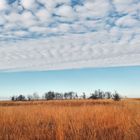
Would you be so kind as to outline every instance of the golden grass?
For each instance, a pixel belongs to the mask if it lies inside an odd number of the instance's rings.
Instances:
[[[0,140],[140,140],[140,100],[131,100],[127,99],[119,102],[117,102],[110,100],[77,100],[55,101],[45,101],[23,102],[0,102]]]

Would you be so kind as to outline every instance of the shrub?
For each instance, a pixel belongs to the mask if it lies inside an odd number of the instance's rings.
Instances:
[[[114,101],[118,101],[121,100],[121,97],[116,91],[113,95],[113,99]]]

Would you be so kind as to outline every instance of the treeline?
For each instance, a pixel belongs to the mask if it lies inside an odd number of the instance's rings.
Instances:
[[[75,99],[112,99],[116,101],[118,101],[122,98],[121,97],[118,92],[115,91],[114,93],[101,91],[100,88],[99,90],[95,90],[93,93],[92,92],[88,98],[84,92],[83,91],[82,95],[78,96],[79,95],[75,92],[70,91],[72,92],[70,92],[60,93],[52,91],[46,92],[41,98],[37,93],[33,93],[33,95],[28,95],[27,97],[21,94],[17,96],[12,96],[11,99],[13,101],[24,101],[41,100],[41,99],[44,100],[42,99],[47,100],[60,100]]]

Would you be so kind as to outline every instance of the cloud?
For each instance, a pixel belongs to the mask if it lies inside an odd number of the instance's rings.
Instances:
[[[37,11],[36,15],[39,20],[43,22],[47,22],[46,21],[48,22],[50,19],[51,21],[51,16],[49,12],[45,9],[41,9]]]
[[[1,0],[0,3],[0,11],[5,10],[7,6],[7,4],[5,0]]]
[[[35,4],[35,0],[21,0],[21,5],[26,9],[31,10]]]
[[[116,21],[116,25],[123,27],[134,27],[139,26],[139,21],[130,16],[125,16],[121,18],[120,18]]]
[[[82,17],[89,18],[87,17],[92,18],[99,18],[103,17],[107,15],[109,10],[110,10],[111,7],[110,7],[109,3],[104,1],[105,0],[100,0],[100,1],[98,0],[93,1],[95,2],[91,1],[84,1],[86,2],[82,5],[80,5],[76,6],[76,11],[78,12],[79,16],[80,17]],[[102,10],[99,10],[100,9]]]
[[[55,12],[56,14],[57,15],[61,17],[69,17],[67,18],[72,17],[73,17],[73,13],[74,15],[72,7],[67,5],[64,5],[60,6],[58,9],[57,7]]]
[[[124,1],[117,0],[113,0],[114,7],[116,8],[117,12],[125,14],[130,13],[128,14],[132,14],[135,13],[138,9],[139,11],[140,5],[139,0],[122,0]]]
[[[49,70],[74,68],[95,67],[123,66],[132,65],[140,65],[140,0],[122,0],[124,1],[116,0],[78,0],[46,0],[8,0],[9,1],[1,0],[0,3],[0,70],[5,71],[12,71]]]

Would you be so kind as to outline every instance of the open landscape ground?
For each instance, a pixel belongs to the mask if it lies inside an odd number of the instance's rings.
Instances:
[[[33,101],[13,102],[9,101],[5,102],[0,101],[0,140],[140,140],[140,99],[126,99],[121,101],[105,100],[75,100],[41,101]]]

